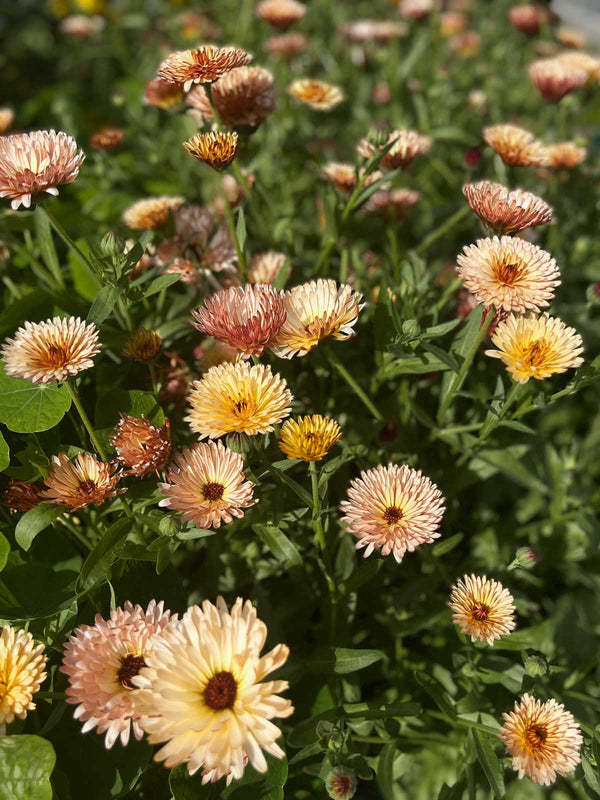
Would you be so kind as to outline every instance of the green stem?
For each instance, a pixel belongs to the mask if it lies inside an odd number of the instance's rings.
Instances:
[[[243,251],[240,247],[232,211],[224,191],[221,190],[221,195],[223,203],[226,223],[236,251],[240,271],[244,282],[247,282],[247,274],[246,263]]]
[[[470,210],[469,206],[465,205],[450,217],[427,237],[415,248],[414,253],[420,255],[450,230],[459,222],[469,214]]]
[[[67,529],[73,536],[78,543],[83,546],[86,552],[90,552],[92,550],[92,546],[90,542],[86,539],[82,533],[72,521],[68,517],[68,515],[64,515],[61,520],[61,521]]]
[[[45,204],[40,204],[39,207],[46,215],[51,225],[69,248],[75,253],[82,262],[90,271],[91,275],[95,277],[95,273],[94,268],[90,260],[69,235],[67,232],[51,211],[49,210]]]
[[[56,272],[54,276],[37,260],[33,254],[33,244],[30,232],[26,229],[24,236],[26,245],[25,247],[30,264],[33,271],[36,275],[44,280],[53,290],[60,291],[65,285],[60,269]]]
[[[66,693],[62,692],[41,691],[36,693],[36,699],[53,700],[57,700],[61,701],[66,699]]]
[[[159,392],[157,383],[156,378],[156,373],[153,362],[148,362],[148,366],[152,384],[153,392],[157,401]]]
[[[120,298],[119,301],[119,306],[127,327],[130,333],[133,333],[135,329],[135,324],[130,312],[124,300]]]
[[[345,380],[357,396],[362,402],[378,422],[383,422],[383,416],[363,390],[338,359],[331,350],[328,349],[327,356],[331,364]]]
[[[94,447],[103,462],[108,460],[104,449],[97,437],[89,418],[81,402],[79,395],[75,386],[70,380],[64,382],[81,419],[88,433],[90,439]]]
[[[523,390],[523,384],[514,381],[506,397],[502,407],[497,417],[491,421],[489,425],[484,424],[481,430],[478,438],[477,445],[483,442],[489,435],[492,431],[504,418],[509,410]]]
[[[335,583],[332,576],[333,572],[323,526],[321,512],[321,504],[319,491],[317,466],[315,461],[309,461],[309,472],[311,480],[312,498],[312,518],[313,526],[322,555],[325,567],[324,574],[328,588],[331,606],[329,640],[330,645],[334,644],[335,639],[337,616],[337,592]]]

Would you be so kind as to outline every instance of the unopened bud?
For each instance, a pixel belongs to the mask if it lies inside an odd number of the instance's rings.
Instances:
[[[345,766],[339,766],[331,770],[327,776],[325,783],[329,797],[335,800],[348,800],[354,796],[357,785],[357,779],[355,773]]]
[[[227,435],[226,440],[226,444],[228,448],[237,453],[244,455],[250,451],[252,445],[250,437],[243,432],[241,433],[235,432]]]
[[[180,524],[178,518],[168,515],[162,518],[159,523],[159,529],[162,535],[171,537],[175,535],[179,532],[180,528]]]
[[[526,569],[532,569],[536,564],[538,560],[538,557],[535,551],[529,547],[522,547],[516,551],[514,560],[508,567],[509,570],[513,570],[519,567]]]
[[[524,667],[528,675],[532,677],[539,677],[545,674],[548,670],[548,666],[547,661],[544,656],[540,654],[533,653],[531,654],[525,654],[523,658]]]

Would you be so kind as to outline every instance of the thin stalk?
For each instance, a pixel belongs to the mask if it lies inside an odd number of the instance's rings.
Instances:
[[[334,643],[335,639],[337,616],[337,592],[335,583],[332,576],[333,572],[332,566],[327,546],[321,515],[321,504],[319,492],[317,466],[315,461],[309,461],[309,472],[311,480],[312,498],[312,518],[313,526],[322,555],[325,567],[324,574],[329,592],[331,609],[330,622],[329,641],[330,645]]]
[[[69,519],[67,515],[64,515],[61,520],[61,521],[67,529],[72,535],[79,544],[82,545],[86,552],[90,552],[92,550],[92,546],[90,542],[84,537],[82,533],[73,522]]]
[[[497,420],[493,420],[494,425],[483,425],[476,444],[478,445],[486,439],[492,431],[505,417],[508,411],[520,395],[523,389],[523,385],[514,381],[506,397],[502,407],[498,415]]]
[[[465,205],[450,217],[427,237],[415,248],[414,253],[420,255],[438,240],[442,237],[458,223],[470,213],[470,209],[468,205]]]
[[[223,190],[221,190],[221,194],[223,202],[226,223],[236,251],[240,271],[244,282],[247,282],[247,272],[246,263],[243,251],[240,247],[235,224],[231,208]]]
[[[64,384],[67,388],[73,402],[86,429],[90,439],[95,449],[102,461],[107,461],[106,453],[102,445],[97,437],[89,418],[82,404],[77,390],[74,384],[68,379]]]
[[[136,326],[129,310],[124,300],[120,299],[118,304],[126,324],[126,326],[130,333],[134,332]]]
[[[56,700],[60,701],[65,700],[67,696],[65,692],[40,691],[36,693],[36,699],[52,700]]]
[[[35,274],[42,279],[52,288],[59,292],[65,285],[60,270],[55,277],[37,260],[33,254],[33,244],[30,232],[27,229],[24,234],[27,255],[32,269]]]
[[[154,365],[152,362],[148,362],[148,366],[154,395],[158,399],[159,392],[157,383],[156,378],[156,373]]]
[[[62,239],[67,246],[72,250],[89,270],[91,274],[95,277],[95,274],[93,266],[89,258],[79,247],[67,232],[51,211],[49,210],[45,204],[40,204],[39,207],[46,215],[51,225]]]
[[[2,281],[8,289],[11,294],[16,300],[20,300],[22,296],[20,291],[18,288],[10,278],[6,276],[2,276]]]
[[[331,350],[328,350],[327,356],[331,364],[344,379],[357,396],[378,422],[384,422],[383,416],[376,407],[360,386],[334,354]]]

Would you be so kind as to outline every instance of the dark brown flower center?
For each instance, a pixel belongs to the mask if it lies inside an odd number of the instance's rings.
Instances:
[[[146,666],[143,656],[128,654],[121,661],[121,665],[117,673],[117,680],[126,688],[136,688],[131,679],[137,675],[144,666]]]
[[[53,344],[48,345],[48,360],[51,365],[56,366],[61,366],[65,364],[68,359],[68,355],[64,348]]]
[[[213,482],[209,482],[203,487],[202,492],[205,499],[211,501],[216,501],[220,500],[223,496],[224,492],[224,486],[221,484]]]
[[[543,747],[547,739],[548,735],[546,727],[542,725],[534,724],[527,729],[525,733],[525,738],[532,749],[537,750]]]
[[[402,510],[394,506],[389,506],[391,507],[386,508],[383,515],[385,521],[390,525],[396,524],[403,518],[403,514]]]
[[[96,483],[92,479],[87,479],[80,482],[78,487],[80,493],[86,496],[90,496],[96,491],[97,487]]]
[[[247,401],[242,399],[235,403],[235,409],[238,414],[243,414],[246,410],[248,406],[248,405]]]
[[[204,691],[204,701],[209,708],[218,711],[227,708],[232,708],[237,695],[237,683],[231,672],[223,671],[212,676],[207,685]]]
[[[488,618],[489,612],[489,607],[481,602],[475,602],[473,606],[472,613],[473,618],[479,622],[483,622]]]

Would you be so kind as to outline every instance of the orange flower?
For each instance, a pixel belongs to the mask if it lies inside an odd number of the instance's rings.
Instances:
[[[212,45],[203,45],[193,50],[178,51],[170,54],[160,65],[158,71],[158,77],[169,82],[182,85],[186,93],[194,83],[212,83],[234,68],[246,65],[252,60],[252,56],[243,50],[232,47],[219,47]]]
[[[520,189],[511,191],[501,184],[485,180],[463,186],[463,191],[469,206],[485,224],[498,233],[513,234],[525,229],[552,222],[552,209],[538,196]]]
[[[162,427],[157,427],[142,414],[140,418],[120,414],[121,418],[116,428],[114,436],[110,440],[117,453],[117,459],[119,463],[126,467],[125,474],[139,477],[162,470],[168,462],[171,454],[170,426],[168,418]]]
[[[167,222],[170,213],[176,211],[184,202],[183,196],[160,196],[146,198],[136,202],[125,210],[122,215],[123,222],[130,228],[134,230],[143,230],[159,228]]]
[[[575,142],[567,141],[558,143],[548,146],[545,150],[546,160],[549,166],[555,169],[571,169],[582,163],[587,157],[587,148],[578,146]]]
[[[143,97],[144,104],[151,105],[163,109],[169,109],[175,107],[183,100],[184,94],[183,87],[178,84],[158,78],[153,78],[146,86]]]
[[[236,156],[239,142],[239,138],[237,132],[212,132],[196,134],[184,143],[183,147],[193,156],[219,171],[228,167]]]
[[[306,78],[296,80],[290,85],[288,90],[290,94],[300,101],[314,110],[325,111],[330,110],[341,103],[344,99],[344,94],[340,87],[320,80]]]
[[[4,134],[9,130],[14,120],[15,115],[13,109],[6,107],[2,107],[0,110],[0,134]]]
[[[124,137],[124,133],[122,129],[118,128],[105,128],[94,133],[90,138],[90,142],[91,146],[99,150],[108,151],[116,149],[121,143]]]
[[[49,488],[39,493],[46,503],[62,505],[73,511],[91,504],[100,505],[110,498],[123,493],[127,489],[116,489],[120,476],[113,465],[99,461],[94,454],[79,452],[73,463],[69,458],[66,453],[62,452],[57,456],[53,456],[51,470],[44,483]]]
[[[493,150],[499,154],[505,163],[511,166],[543,166],[546,161],[546,152],[543,144],[535,138],[533,134],[526,130],[510,124],[502,124],[485,127],[483,131],[483,137],[485,141]]]
[[[255,8],[256,15],[261,19],[267,22],[277,29],[285,30],[304,16],[307,10],[305,5],[297,0],[262,0]]]

